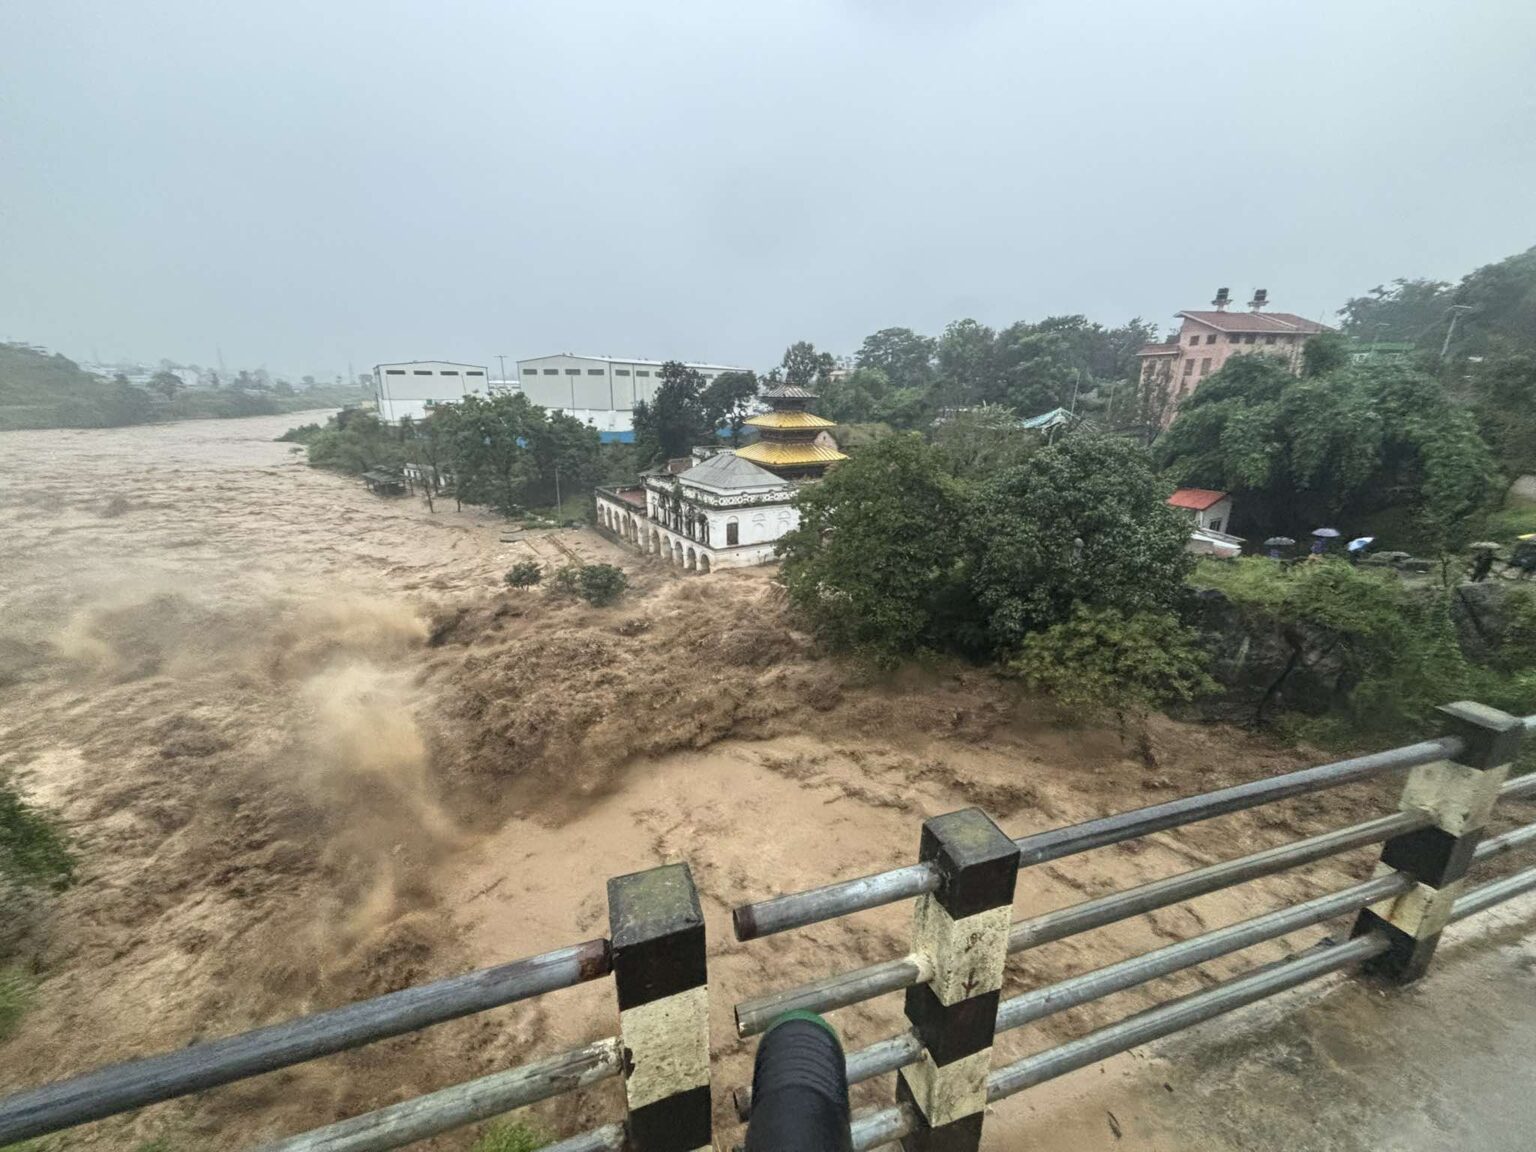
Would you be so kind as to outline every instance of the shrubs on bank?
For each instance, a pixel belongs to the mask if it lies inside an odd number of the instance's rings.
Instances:
[[[523,561],[516,564],[505,573],[504,579],[509,586],[520,589],[526,589],[539,583],[542,578],[542,567],[537,561]]]
[[[594,606],[603,607],[616,602],[628,587],[627,577],[621,569],[613,565],[599,563],[595,564],[572,564],[559,569],[551,579],[551,588],[558,594],[579,598]]]

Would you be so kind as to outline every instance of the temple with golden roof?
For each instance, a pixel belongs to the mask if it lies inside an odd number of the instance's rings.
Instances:
[[[746,419],[745,424],[759,430],[760,440],[736,450],[736,455],[788,479],[818,479],[829,465],[847,459],[843,453],[826,443],[831,436],[822,435],[835,426],[834,422],[809,412],[809,404],[818,398],[815,393],[795,385],[780,385],[762,394],[771,410]]]
[[[829,434],[835,423],[809,411],[816,394],[797,385],[778,385],[761,394],[770,409],[744,421],[759,433],[758,441],[737,449],[696,447],[692,454],[643,473],[635,486],[598,488],[596,495],[598,526],[644,552],[687,570],[702,572],[764,563],[775,559],[777,541],[799,524],[799,513],[793,502],[800,486],[817,481],[829,466],[846,459]]]

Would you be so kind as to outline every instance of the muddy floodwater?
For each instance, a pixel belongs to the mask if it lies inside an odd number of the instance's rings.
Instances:
[[[718,1147],[737,1141],[728,1090],[749,1077],[752,1046],[734,1037],[733,1001],[905,954],[911,910],[900,905],[746,945],[732,939],[729,910],[740,903],[913,861],[924,817],[977,804],[1014,836],[1290,769],[1320,758],[1223,727],[1152,720],[1145,758],[1111,730],[1069,726],[1010,684],[974,668],[920,668],[884,679],[820,654],[763,570],[684,577],[585,529],[519,536],[489,513],[372,497],[353,479],[311,470],[279,434],[322,413],[108,430],[0,434],[0,770],[68,827],[80,861],[78,884],[56,898],[7,909],[6,939],[37,984],[32,1008],[0,1051],[0,1089],[13,1089],[606,934],[606,878],[686,859],[700,887],[709,934]],[[1518,912],[1481,940],[1463,939],[1423,987],[1392,997],[1357,986],[1231,1019],[997,1104],[988,1121],[988,1149],[1331,1150],[1529,1147],[1509,1134],[1530,1131],[1532,960]],[[314,1126],[614,1033],[612,988],[600,982],[88,1127],[67,1148],[234,1147]],[[1021,878],[1016,912],[1023,917],[1375,814],[1393,799],[1369,788],[1334,792],[1045,865]],[[1370,872],[1366,850],[1024,953],[1010,968],[1008,995],[1344,885]],[[998,1039],[997,1061],[1049,1046],[1315,941],[1321,929],[1088,1005]],[[625,567],[631,590],[609,609],[504,586],[502,572],[530,557],[552,569],[578,558]],[[621,1104],[611,1083],[536,1108],[533,1122],[561,1136],[617,1118]],[[903,1024],[899,995],[832,1014],[850,1046],[892,1036]],[[855,1090],[858,1106],[890,1101],[888,1076]],[[473,1131],[423,1145],[466,1150]]]

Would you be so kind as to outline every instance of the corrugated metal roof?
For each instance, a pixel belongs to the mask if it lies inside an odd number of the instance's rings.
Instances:
[[[537,361],[559,358],[566,358],[615,364],[630,365],[660,366],[671,361],[667,361],[642,358],[586,355],[568,352],[562,352],[543,356],[521,359],[516,362],[519,366]],[[727,372],[749,371],[739,366],[734,366],[693,362],[684,362],[684,367],[692,369]]]

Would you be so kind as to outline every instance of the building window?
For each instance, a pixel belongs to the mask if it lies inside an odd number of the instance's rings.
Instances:
[[[736,518],[732,517],[727,520],[726,525],[726,546],[737,546],[739,543],[739,524]]]
[[[1189,342],[1192,345],[1199,344],[1200,338],[1198,334],[1191,336]]]
[[[601,376],[605,375],[605,369],[588,369],[586,373],[590,376]]]
[[[485,372],[477,370],[465,371],[464,375],[474,377],[483,377]]]
[[[1183,374],[1186,377],[1192,375],[1195,367],[1195,362],[1194,358],[1189,358],[1185,360]]]
[[[1207,335],[1205,341],[1208,344],[1214,344],[1217,338],[1216,334],[1212,333]]]
[[[432,370],[413,370],[413,375],[428,376],[432,376]]]
[[[1276,342],[1276,337],[1272,335],[1266,335],[1263,342],[1267,345],[1274,345]]]
[[[631,374],[629,369],[615,369],[615,375],[620,376],[627,377]]]
[[[1201,362],[1200,375],[1205,375],[1211,370],[1212,358],[1206,356]]]
[[[1216,519],[1211,522],[1209,526],[1209,530],[1215,532],[1219,532],[1222,530],[1223,522],[1221,519]]]
[[[652,374],[647,370],[636,370],[636,377],[648,377]]]
[[[1256,336],[1253,334],[1247,334],[1244,337],[1243,343],[1252,345],[1256,342]]]
[[[1240,336],[1236,334],[1232,334],[1228,336],[1228,343],[1233,345],[1240,343]]]
[[[580,369],[573,368],[565,369],[565,374],[569,376],[578,376],[582,373]]]
[[[444,376],[457,376],[461,373],[457,370],[448,369],[450,370],[443,370],[439,373]]]
[[[384,374],[391,375],[403,375],[406,373],[401,369],[387,369]]]
[[[546,368],[542,370],[544,375],[549,376],[558,375],[560,370],[552,368]]]

